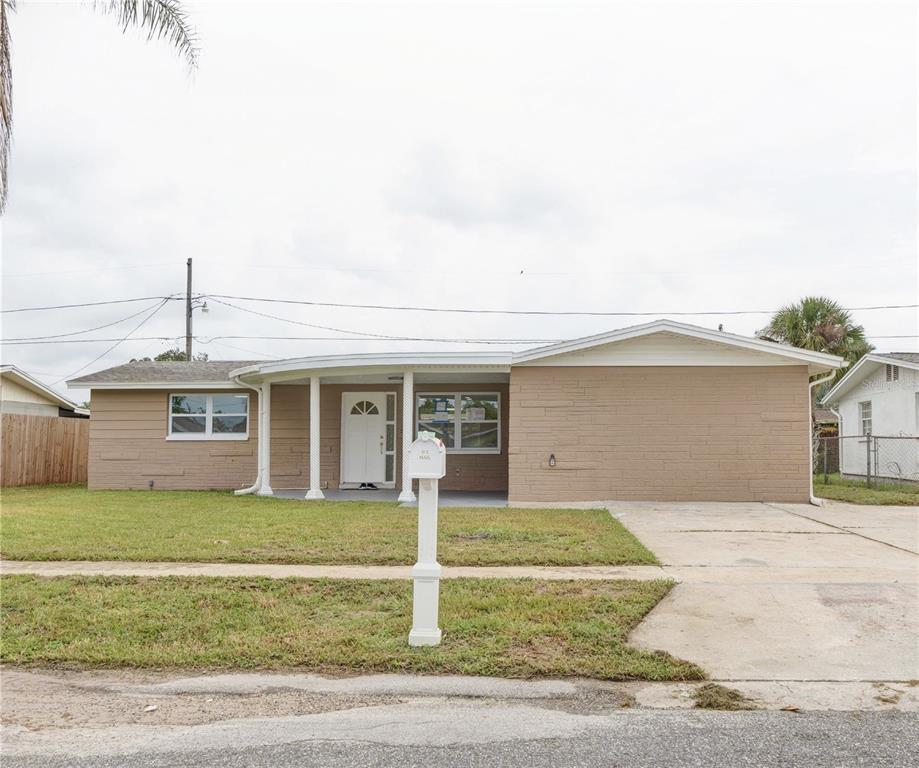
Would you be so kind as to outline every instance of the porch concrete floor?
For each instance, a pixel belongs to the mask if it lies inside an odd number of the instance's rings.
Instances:
[[[439,496],[439,507],[507,507],[507,492],[444,491],[440,491]],[[323,491],[327,501],[367,501],[398,502],[399,489],[353,490],[330,489]],[[306,489],[274,489],[274,495],[281,498],[304,500]],[[417,503],[400,505],[407,507],[415,507]]]

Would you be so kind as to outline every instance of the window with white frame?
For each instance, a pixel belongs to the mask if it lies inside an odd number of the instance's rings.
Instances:
[[[432,432],[443,441],[448,452],[485,453],[500,453],[500,394],[495,392],[448,392],[417,395],[416,420],[417,430]]]
[[[178,440],[244,440],[248,438],[248,421],[249,399],[248,394],[226,393],[222,394],[170,394],[169,399],[169,419],[168,438]]]
[[[872,405],[870,401],[859,402],[860,435],[870,435],[872,431]]]
[[[899,380],[899,368],[897,365],[887,364],[886,366],[885,377],[887,382],[894,382]]]

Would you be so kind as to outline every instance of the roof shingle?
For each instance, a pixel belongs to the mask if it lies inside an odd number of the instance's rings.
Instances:
[[[189,382],[200,383],[224,383],[228,381],[230,371],[260,362],[259,361],[136,361],[89,374],[67,381],[68,385],[87,385],[105,383],[161,383],[165,384]]]
[[[903,352],[891,352],[889,353],[872,353],[872,355],[879,357],[888,358],[894,360],[899,360],[913,364],[919,364],[919,353]]]

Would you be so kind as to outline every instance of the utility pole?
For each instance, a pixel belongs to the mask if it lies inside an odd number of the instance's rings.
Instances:
[[[185,346],[186,360],[191,362],[192,358],[192,262],[192,258],[187,258],[187,279],[186,302],[186,325]]]

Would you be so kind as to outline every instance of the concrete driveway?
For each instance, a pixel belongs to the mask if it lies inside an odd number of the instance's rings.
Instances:
[[[919,679],[919,508],[859,506],[828,502],[825,507],[785,504],[699,504],[611,503],[609,509],[658,555],[668,573],[680,582],[633,633],[631,641],[641,646],[666,650],[703,666],[715,680],[907,681]]]

